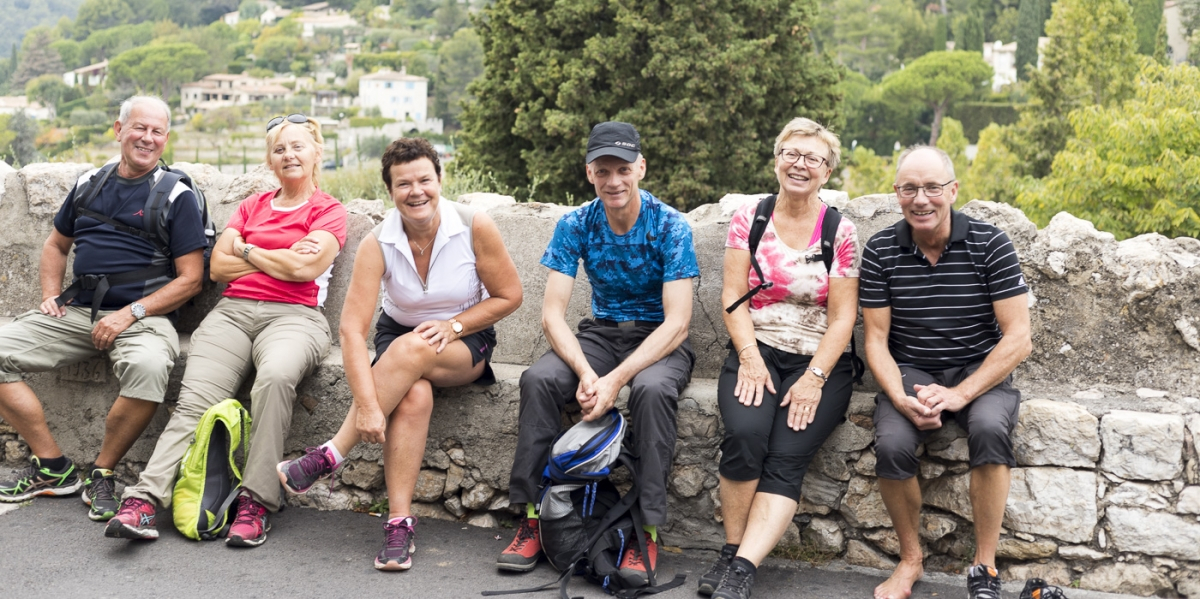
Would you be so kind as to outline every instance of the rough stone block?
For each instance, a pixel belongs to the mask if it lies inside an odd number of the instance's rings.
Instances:
[[[842,483],[815,472],[809,472],[804,479],[801,490],[802,498],[814,504],[834,508],[838,507],[838,501],[845,489]]]
[[[887,554],[893,556],[899,556],[901,549],[898,537],[894,529],[888,528],[882,528],[880,529],[874,529],[863,533],[863,537],[870,541],[873,545]]]
[[[80,176],[94,167],[90,164],[76,163],[35,163],[27,165],[20,169],[19,176],[21,184],[24,188],[30,214],[42,216],[51,216],[56,214]]]
[[[1049,541],[1037,541],[1031,542],[1018,539],[1009,538],[1000,540],[997,549],[997,557],[1004,559],[1009,559],[1026,561],[1051,557],[1057,552],[1057,545]]]
[[[1022,581],[1031,578],[1040,578],[1053,585],[1067,587],[1072,583],[1072,574],[1070,569],[1063,561],[1052,560],[1044,563],[1015,564],[1001,569],[1001,579],[1005,581]]]
[[[896,562],[882,555],[863,542],[856,540],[849,540],[844,558],[847,563],[858,566],[878,569],[883,570],[890,570],[895,568]]]
[[[676,468],[669,484],[672,492],[682,497],[696,497],[704,488],[704,484],[709,475],[704,470],[698,467],[689,465]]]
[[[1014,435],[1013,449],[1020,466],[1055,466],[1093,468],[1100,454],[1101,444],[1098,428],[1098,419],[1081,406],[1070,402],[1059,402],[1042,399],[1032,399],[1021,404],[1019,419]]]
[[[476,510],[486,506],[496,492],[491,486],[486,483],[478,483],[469,489],[462,492],[461,499],[461,503],[464,508],[471,510]]]
[[[1180,493],[1176,509],[1177,513],[1190,514],[1200,514],[1200,486],[1191,486],[1185,488]]]
[[[840,554],[845,546],[845,537],[840,527],[835,521],[823,518],[813,518],[809,524],[802,533],[802,539],[818,551]]]
[[[1176,415],[1121,411],[1113,411],[1101,419],[1101,435],[1105,451],[1100,466],[1106,471],[1127,479],[1140,480],[1170,480],[1180,475],[1183,466],[1182,455],[1184,428],[1184,418]]]
[[[440,504],[413,502],[411,508],[412,514],[419,519],[423,519],[427,518],[432,519],[452,521],[458,520],[458,517],[448,512]]]
[[[849,421],[838,426],[826,441],[822,447],[830,451],[843,452],[858,451],[864,449],[874,441],[874,433]]]
[[[442,498],[445,489],[446,473],[436,470],[424,469],[419,472],[414,493],[413,500],[419,502],[434,502]]]
[[[921,538],[927,541],[936,541],[955,531],[958,525],[954,519],[946,516],[926,512],[921,515],[921,526],[918,531]]]
[[[923,481],[922,488],[923,503],[954,513],[968,520],[972,520],[972,510],[969,498],[969,474],[964,474],[943,476],[930,481]]]
[[[466,520],[468,525],[484,528],[499,528],[499,523],[493,514],[486,513],[474,514]]]
[[[1105,496],[1108,504],[1117,506],[1141,508],[1146,507],[1159,510],[1164,509],[1169,505],[1169,493],[1165,494],[1155,485],[1140,483],[1127,482],[1119,485]]]
[[[1167,577],[1141,564],[1113,563],[1102,565],[1084,572],[1080,582],[1081,588],[1116,593],[1150,596],[1155,595],[1162,591],[1170,591],[1175,588]]]
[[[368,491],[379,489],[382,485],[384,476],[382,465],[375,461],[358,460],[349,464],[338,474],[340,480],[346,483]]]
[[[838,508],[849,524],[857,528],[867,528],[890,527],[891,522],[874,480],[859,476],[855,476],[851,480],[841,504]]]
[[[1096,551],[1086,546],[1060,546],[1057,551],[1062,558],[1073,560],[1079,560],[1098,561],[1108,559],[1112,557],[1107,554]]]
[[[1065,541],[1078,543],[1091,541],[1097,520],[1096,476],[1091,472],[1060,468],[1018,468],[1012,470],[1012,481],[1004,519],[1004,525],[1012,530],[1051,537]]]
[[[1113,543],[1117,549],[1124,552],[1139,553],[1195,561],[1200,560],[1200,524],[1192,518],[1186,519],[1173,515],[1145,510],[1116,507],[1111,507],[1105,510]]]

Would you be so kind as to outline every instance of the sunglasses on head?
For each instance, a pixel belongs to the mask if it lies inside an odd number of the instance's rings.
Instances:
[[[308,117],[299,113],[294,113],[285,117],[283,116],[277,116],[273,118],[267,123],[266,130],[268,132],[282,123],[285,119],[289,122],[297,124],[302,124],[308,122]]]

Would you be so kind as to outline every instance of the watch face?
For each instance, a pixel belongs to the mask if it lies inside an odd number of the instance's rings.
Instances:
[[[455,333],[461,333],[463,329],[463,325],[459,322],[455,322],[451,323],[452,329]]]

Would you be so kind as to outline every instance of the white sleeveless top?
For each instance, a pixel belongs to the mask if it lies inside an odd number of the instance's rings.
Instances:
[[[385,313],[399,324],[412,327],[429,320],[449,320],[489,296],[477,273],[470,223],[463,219],[474,213],[467,207],[440,197],[439,202],[440,224],[431,248],[430,266],[425,282],[418,275],[412,250],[398,211],[394,208],[387,213],[376,234],[384,258],[385,270],[382,282],[384,288],[383,307]]]

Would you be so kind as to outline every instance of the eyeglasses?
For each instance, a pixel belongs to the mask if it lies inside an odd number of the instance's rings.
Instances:
[[[273,118],[267,123],[266,130],[268,132],[282,123],[285,119],[289,122],[296,124],[308,123],[308,117],[299,113],[294,113],[285,117],[283,116],[277,116]]]
[[[909,199],[917,197],[919,191],[924,190],[926,197],[932,198],[942,196],[944,192],[944,187],[955,182],[955,179],[943,184],[927,184],[923,186],[907,185],[899,186],[893,185],[893,187],[899,197]]]
[[[795,150],[789,149],[784,149],[777,155],[785,165],[790,166],[794,164],[802,158],[804,161],[804,165],[810,168],[818,168],[827,163],[827,159],[817,154],[803,154]]]

